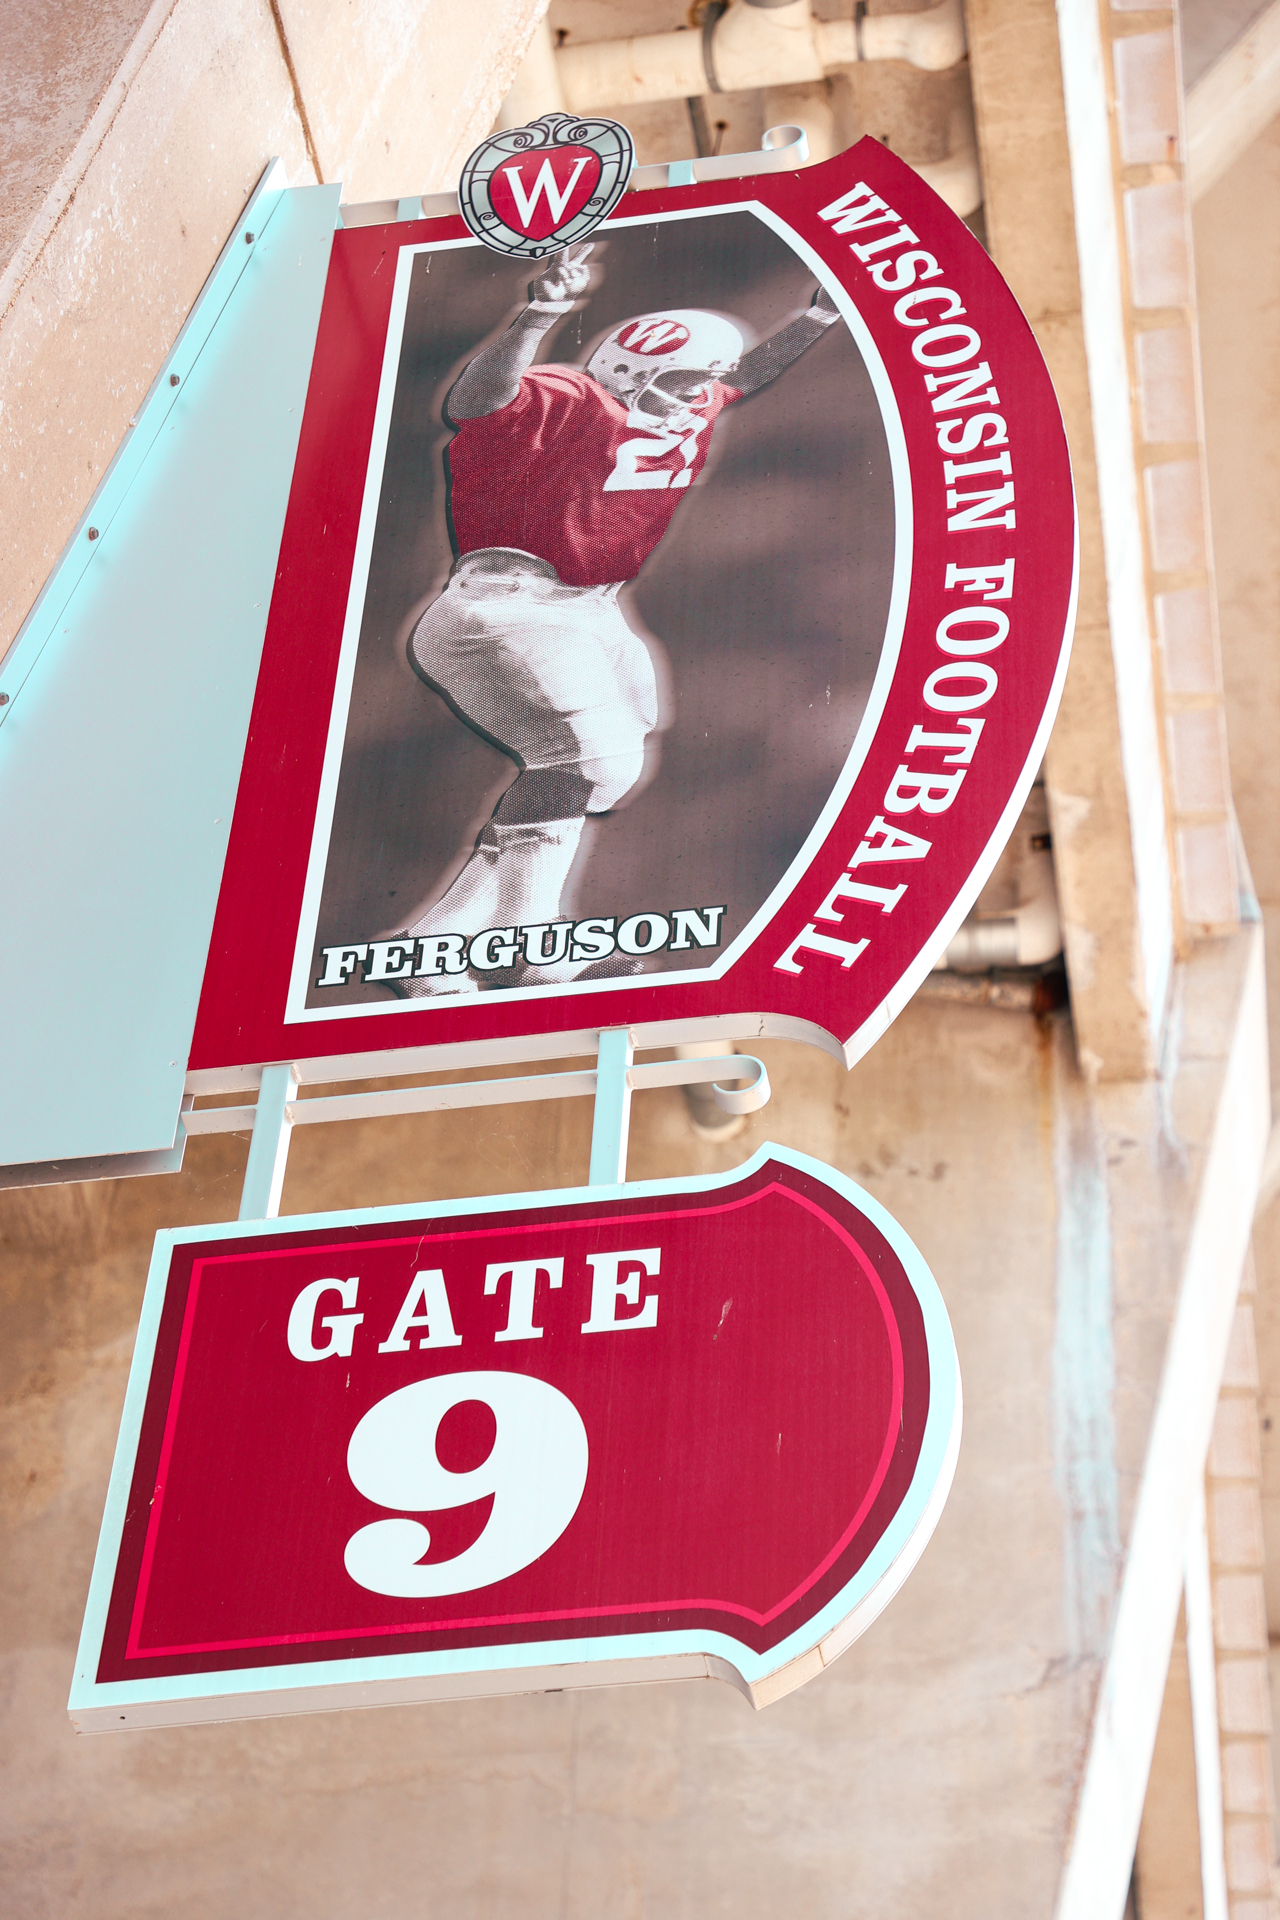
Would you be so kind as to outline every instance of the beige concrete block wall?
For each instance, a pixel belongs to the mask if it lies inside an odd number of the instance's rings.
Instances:
[[[1280,931],[1280,786],[1275,745],[1280,718],[1280,451],[1271,423],[1280,415],[1280,339],[1274,321],[1280,310],[1280,123],[1273,122],[1196,202],[1195,240],[1211,508],[1217,573],[1228,734],[1235,803],[1268,937],[1268,994],[1273,1072],[1280,1032],[1280,979],[1274,958]],[[1244,1496],[1230,1525],[1240,1563],[1263,1570],[1272,1665],[1280,1679],[1276,1648],[1280,1641],[1280,1210],[1272,1201],[1256,1222],[1254,1239],[1257,1285],[1253,1314],[1260,1380],[1259,1417],[1253,1422],[1239,1400],[1230,1416],[1239,1430],[1223,1441],[1246,1468],[1256,1446],[1265,1555],[1259,1558]],[[1238,1729],[1256,1729],[1269,1714],[1263,1679],[1263,1653],[1241,1654],[1222,1703]],[[1236,1844],[1235,1872],[1260,1884],[1263,1868],[1261,1834],[1249,1828]]]
[[[149,10],[150,0],[104,0],[90,11],[77,0],[10,0],[0,14],[0,119],[5,131],[0,157],[0,271],[6,265],[38,213],[50,189],[118,72]]]
[[[1238,886],[1214,604],[1212,543],[1208,523],[1192,237],[1177,5],[1134,17],[1125,7],[1102,8],[1113,74],[1115,164],[1125,242],[1126,316],[1134,394],[1134,430],[1141,470],[1147,554],[1147,596],[1152,630],[1160,633],[1164,600],[1181,594],[1183,630],[1198,618],[1204,623],[1194,642],[1202,671],[1168,678],[1166,652],[1157,648],[1157,678],[1163,717],[1170,829],[1174,848],[1180,918],[1192,935],[1235,924]]]
[[[1080,599],[1071,666],[1045,767],[1077,1041],[1090,1071],[1118,1079],[1142,1076],[1152,1065],[1151,1011],[1146,993],[1136,885],[1136,859],[1125,780],[1081,300],[1057,23],[1052,9],[1032,0],[971,0],[966,10],[988,242],[995,259],[1028,316],[1054,379],[1070,442],[1081,527]]]
[[[1190,225],[1174,9],[1128,12],[1099,1],[1090,27],[1024,0],[973,0],[967,14],[988,237],[995,257],[1032,321],[1059,391],[1072,451],[1081,521],[1081,592],[1073,661],[1046,768],[1067,959],[1083,1061],[1097,1075],[1120,1078],[1151,1070],[1164,1011],[1163,943],[1233,927],[1238,919],[1237,876],[1206,510]],[[1091,98],[1093,116],[1086,125],[1075,96]],[[1100,402],[1106,375],[1117,390]],[[1097,98],[1096,65],[1108,85]]]
[[[1218,1676],[1225,1864],[1232,1920],[1275,1920],[1276,1858],[1268,1664],[1269,1641],[1263,1572],[1262,1465],[1258,1413],[1259,1380],[1254,1310],[1255,1278],[1251,1259],[1243,1281],[1207,1463],[1206,1492]]]
[[[357,196],[436,189],[454,176],[469,147],[485,133],[545,0],[482,0],[468,9],[398,0],[315,1],[278,15],[270,0],[156,0],[121,51],[129,13],[123,12],[86,86],[65,57],[27,74],[22,35],[5,33],[6,91],[27,101],[17,168],[29,200],[44,190],[21,235],[12,231],[0,286],[0,523],[5,529],[6,563],[0,583],[0,652],[11,641],[98,482],[256,181],[273,154],[281,156],[295,185],[350,172]],[[68,37],[95,11],[67,6],[61,17]]]
[[[1280,839],[1275,826],[1280,795],[1275,741],[1280,730],[1280,654],[1274,642],[1280,627],[1280,438],[1270,425],[1280,414],[1280,336],[1274,320],[1280,309],[1280,122],[1274,122],[1195,207],[1195,239],[1209,480],[1233,792],[1240,825],[1273,954],[1280,929]],[[1270,994],[1273,1058],[1280,1043],[1280,1004],[1273,964]]]

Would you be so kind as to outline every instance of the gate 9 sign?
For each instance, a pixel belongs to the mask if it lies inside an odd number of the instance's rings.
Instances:
[[[879,1613],[923,1550],[950,1486],[960,1432],[959,1378],[947,1314],[919,1253],[883,1208],[827,1166],[773,1145],[727,1176],[629,1186],[622,1195],[583,1190],[160,1233],[156,1243],[69,1710],[78,1729],[99,1730],[651,1678],[724,1677],[760,1707],[821,1672]]]

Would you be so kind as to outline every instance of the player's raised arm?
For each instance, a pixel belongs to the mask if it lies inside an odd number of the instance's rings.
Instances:
[[[533,361],[543,336],[587,289],[591,273],[585,262],[593,247],[588,243],[565,249],[530,286],[530,300],[506,332],[475,355],[448,394],[444,410],[447,419],[456,423],[494,413],[514,401],[523,375]]]
[[[840,317],[826,290],[818,287],[809,309],[782,327],[744,355],[728,380],[745,394],[756,391],[771,381],[796,359]]]

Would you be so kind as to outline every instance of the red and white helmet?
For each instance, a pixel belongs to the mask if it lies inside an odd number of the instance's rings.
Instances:
[[[671,310],[635,316],[612,331],[592,355],[585,370],[610,392],[623,388],[631,392],[665,372],[680,370],[704,371],[714,376],[728,373],[737,365],[746,344],[735,324],[714,313],[697,310]]]

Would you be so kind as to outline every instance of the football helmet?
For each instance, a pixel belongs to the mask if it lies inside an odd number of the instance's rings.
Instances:
[[[701,371],[717,377],[731,372],[741,357],[746,343],[736,325],[716,314],[698,310],[669,310],[635,316],[613,330],[593,353],[585,370],[602,386],[619,398],[632,399],[666,372]]]

